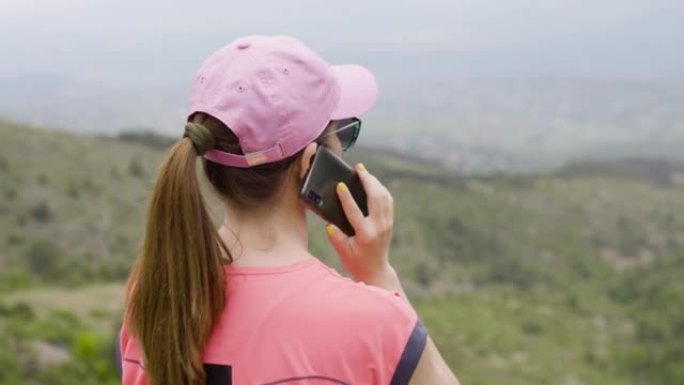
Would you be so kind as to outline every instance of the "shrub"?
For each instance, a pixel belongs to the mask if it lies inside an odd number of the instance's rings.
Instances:
[[[4,318],[10,318],[23,321],[29,321],[35,318],[35,314],[32,308],[27,304],[23,302],[18,302],[18,303],[11,305],[0,303],[0,315]]]
[[[7,188],[5,191],[5,199],[9,201],[13,201],[17,199],[18,196],[18,192],[15,188],[11,187],[7,187]]]
[[[110,175],[113,179],[117,180],[121,180],[122,175],[118,168],[114,166],[113,165],[110,169]]]
[[[30,271],[38,277],[42,278],[54,272],[54,268],[61,253],[57,245],[53,241],[45,239],[37,240],[30,244],[26,252],[26,260]]]
[[[429,288],[432,282],[434,274],[431,270],[429,266],[425,262],[421,262],[415,267],[416,280],[419,285],[423,288]]]
[[[44,224],[49,222],[53,219],[54,213],[50,206],[44,201],[39,203],[30,210],[31,217],[40,223]]]
[[[519,260],[510,258],[502,260],[498,263],[493,265],[486,274],[485,279],[483,283],[487,283],[509,285],[522,289],[527,289],[540,281],[535,271],[522,263]]]
[[[23,212],[18,212],[16,216],[16,223],[18,227],[22,228],[26,225],[28,220],[27,217],[28,214]]]
[[[30,286],[32,282],[32,278],[27,272],[23,271],[17,271],[9,273],[4,273],[0,274],[0,292],[10,291]]]
[[[142,161],[139,156],[134,156],[131,160],[129,164],[129,172],[132,176],[140,178],[145,176],[145,171],[143,166]]]
[[[70,198],[74,199],[78,199],[80,196],[80,188],[79,184],[75,181],[74,180],[70,180],[68,185],[67,188],[67,194]]]
[[[87,178],[84,178],[81,184],[82,188],[87,191],[95,191],[96,189],[95,185],[90,177],[85,177]]]
[[[44,186],[49,185],[49,180],[46,175],[42,174],[38,176],[37,180],[39,184],[39,185]]]
[[[525,334],[530,335],[538,335],[542,333],[543,329],[540,324],[535,321],[531,320],[526,320],[528,321],[524,321],[521,325],[521,329]]]
[[[165,136],[149,131],[145,132],[141,132],[137,130],[131,130],[120,133],[119,138],[123,141],[138,143],[156,149],[165,150],[172,146],[177,139]]]
[[[9,170],[9,162],[4,156],[0,156],[0,172],[5,172]]]
[[[21,367],[17,361],[17,357],[11,349],[10,339],[3,335],[0,335],[0,384],[20,384],[24,383]]]

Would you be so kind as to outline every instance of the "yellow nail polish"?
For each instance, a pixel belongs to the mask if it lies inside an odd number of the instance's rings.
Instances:
[[[331,237],[335,232],[335,231],[334,227],[330,225],[326,225],[326,231]]]
[[[359,163],[357,166],[357,168],[358,170],[363,172],[367,171],[364,164],[363,163]]]
[[[349,191],[347,185],[341,182],[337,184],[337,190],[340,192],[347,192]]]

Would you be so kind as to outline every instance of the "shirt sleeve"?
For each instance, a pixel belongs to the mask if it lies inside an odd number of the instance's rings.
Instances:
[[[119,334],[119,349],[121,370],[122,385],[147,384],[145,369],[142,360],[142,352],[136,340],[130,337],[128,330],[127,325],[124,323]]]
[[[428,335],[427,331],[411,306],[396,293],[384,292],[382,296],[383,301],[379,304],[374,327],[379,336],[377,350],[375,357],[375,383],[379,385],[408,385],[421,357],[427,342]]]
[[[116,336],[115,343],[115,347],[114,351],[115,355],[115,363],[118,376],[119,376],[120,379],[122,375],[122,364],[121,343],[122,333],[123,332],[119,331]]]
[[[428,333],[421,321],[417,319],[396,366],[394,373],[390,382],[391,385],[408,385],[421,357],[427,342]]]

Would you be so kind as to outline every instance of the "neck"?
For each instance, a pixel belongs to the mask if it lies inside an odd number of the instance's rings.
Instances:
[[[250,266],[277,266],[290,264],[311,257],[308,251],[308,231],[305,211],[299,204],[283,205],[272,208],[261,213],[249,212],[242,213],[227,207],[224,222],[218,232],[229,249],[235,265]]]

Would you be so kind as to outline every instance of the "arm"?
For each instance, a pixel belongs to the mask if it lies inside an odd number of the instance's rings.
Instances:
[[[369,214],[366,218],[353,199],[346,186],[341,183],[338,187],[338,195],[348,220],[354,228],[356,235],[350,238],[333,225],[328,225],[327,230],[330,240],[346,270],[358,281],[387,290],[400,293],[409,306],[411,306],[404,292],[398,276],[389,261],[389,249],[393,225],[393,200],[388,190],[361,165],[356,168],[367,195]],[[428,340],[410,382],[411,385],[459,385],[458,381],[432,341],[428,336]]]
[[[431,338],[428,336],[427,343],[416,368],[411,378],[410,385],[433,385],[437,384],[452,385],[459,385],[459,382],[441,355]],[[365,280],[365,283],[374,286],[379,287],[394,292],[398,292],[406,302],[410,304],[401,284],[398,276],[394,270],[390,267],[389,269]]]

